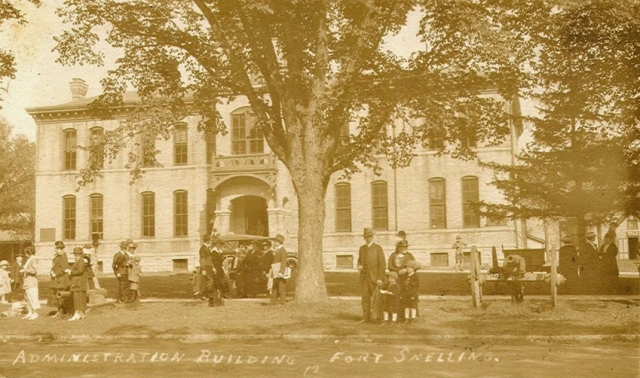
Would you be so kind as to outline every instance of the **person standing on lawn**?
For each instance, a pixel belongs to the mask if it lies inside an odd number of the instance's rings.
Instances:
[[[216,305],[219,306],[223,305],[223,299],[226,295],[228,291],[226,283],[226,275],[223,266],[223,246],[222,240],[216,237],[217,238],[212,239],[211,257],[213,266],[213,287],[212,296],[209,297],[209,305],[212,306]]]
[[[74,315],[67,321],[73,321],[85,319],[85,315],[87,300],[86,292],[88,288],[88,281],[86,268],[87,266],[86,262],[83,256],[83,249],[77,246],[73,251],[75,261],[70,273],[71,281],[70,290],[73,296],[74,310]]]
[[[50,286],[52,293],[53,300],[56,301],[57,307],[57,312],[52,316],[55,317],[61,316],[65,313],[64,308],[65,298],[57,298],[57,293],[61,291],[68,291],[70,284],[69,274],[70,272],[70,267],[67,256],[64,250],[65,246],[62,241],[55,241],[55,254],[52,263],[52,267],[50,272],[51,280]]]
[[[201,293],[203,299],[208,298],[210,294],[213,290],[214,285],[213,281],[214,277],[213,268],[213,262],[211,252],[211,238],[210,234],[206,234],[202,236],[203,242],[199,250],[199,261],[203,278],[203,289]]]
[[[128,247],[129,260],[127,276],[129,281],[129,289],[130,291],[129,296],[130,300],[134,302],[139,302],[140,298],[139,282],[141,273],[140,260],[140,256],[135,253],[137,246],[135,243],[130,243]]]
[[[261,264],[263,252],[259,240],[253,240],[245,258],[244,259],[245,284],[244,289],[247,296],[252,297],[264,293],[264,287],[260,284],[264,281]]]
[[[24,297],[23,288],[23,277],[20,271],[23,267],[23,256],[24,255],[20,254],[15,257],[15,261],[11,268],[10,276],[10,280],[12,289],[11,300],[15,301],[17,297]]]
[[[363,237],[366,243],[360,247],[358,257],[358,269],[360,276],[362,299],[363,318],[360,322],[371,322],[371,303],[372,295],[382,286],[385,276],[386,266],[384,253],[380,245],[373,242],[373,232],[371,228],[364,228]],[[376,319],[379,319],[378,313],[381,309],[374,309],[376,312]]]
[[[464,256],[463,247],[466,247],[466,243],[462,242],[461,237],[460,235],[456,235],[455,241],[452,246],[452,250],[453,248],[455,252],[455,270],[458,271],[462,271]]]
[[[7,295],[11,294],[11,284],[9,274],[7,270],[9,265],[7,260],[2,260],[0,263],[0,303],[6,304],[10,303],[6,299]]]
[[[96,250],[92,244],[85,244],[83,247],[83,254],[90,270],[88,278],[89,278],[89,287],[95,289],[99,289],[100,287],[96,274],[96,270],[98,266],[98,259]]]
[[[595,243],[596,237],[595,233],[591,231],[586,233],[582,248],[580,252],[581,262],[581,272],[584,277],[587,293],[592,294],[597,293],[598,287],[597,281],[599,280],[598,275],[599,271],[598,266],[599,265],[598,248]]]
[[[419,284],[419,279],[416,272],[421,266],[416,260],[407,262],[406,268],[408,272],[407,276],[402,286],[401,300],[403,305],[405,318],[407,323],[411,323],[416,319],[418,306]]]
[[[285,239],[283,235],[277,234],[274,240],[274,251],[273,262],[271,266],[271,275],[273,279],[273,286],[271,292],[271,297],[270,304],[275,306],[278,302],[278,297],[280,300],[280,304],[284,305],[286,302],[286,285],[287,281],[290,277],[290,270],[287,266],[287,252],[283,245]]]
[[[563,244],[558,253],[558,273],[562,274],[566,279],[566,285],[560,286],[560,290],[566,289],[567,291],[572,292],[580,290],[581,283],[579,281],[580,277],[579,272],[579,258],[577,250],[572,244],[572,238],[566,234],[561,240]]]
[[[114,255],[112,265],[113,270],[115,275],[118,280],[118,287],[119,291],[118,296],[118,302],[129,302],[129,283],[127,275],[128,265],[128,255],[126,251],[129,245],[129,241],[123,241],[120,245],[120,250]]]
[[[274,252],[271,248],[272,243],[268,240],[266,240],[262,243],[262,247],[264,251],[261,261],[261,271],[263,275],[263,286],[266,286],[266,292],[270,293],[273,287],[273,278],[271,278],[269,274],[274,258]]]
[[[388,282],[380,291],[383,296],[383,303],[384,309],[383,316],[384,324],[390,321],[394,324],[396,324],[398,317],[398,313],[400,309],[400,303],[401,288],[397,281],[398,281],[398,273],[391,271],[386,273]]]
[[[39,301],[38,282],[36,277],[37,273],[37,265],[38,261],[35,255],[35,250],[32,246],[25,248],[25,254],[28,256],[23,268],[19,271],[24,275],[23,285],[27,304],[28,314],[22,319],[35,320],[39,316],[37,311],[41,308]]]

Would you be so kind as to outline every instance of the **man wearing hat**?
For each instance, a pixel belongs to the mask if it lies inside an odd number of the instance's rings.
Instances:
[[[597,279],[598,269],[598,254],[597,252],[598,248],[595,242],[596,236],[594,232],[590,231],[585,234],[585,241],[580,252],[581,262],[581,274],[586,280],[588,291],[594,292],[594,284]]]
[[[371,228],[365,228],[363,234],[366,243],[360,247],[358,255],[358,270],[360,273],[360,281],[361,285],[363,317],[362,322],[371,322],[371,297],[382,285],[385,275],[386,266],[384,253],[380,245],[373,242],[373,232]],[[376,318],[379,319],[379,313],[381,309],[376,309]]]
[[[15,258],[15,263],[11,266],[10,279],[12,290],[11,300],[14,300],[18,297],[24,297],[23,288],[23,277],[20,271],[23,267],[23,260],[24,258],[22,254],[18,254]]]
[[[228,292],[228,286],[226,283],[226,275],[223,266],[223,243],[221,239],[215,236],[212,240],[212,247],[210,251],[213,268],[213,290],[209,298],[209,305],[212,306],[216,305],[220,306],[223,305],[223,297],[225,297]]]
[[[262,242],[262,248],[264,252],[262,256],[260,265],[261,267],[261,272],[264,278],[263,282],[266,287],[267,294],[268,292],[269,294],[273,287],[273,278],[269,276],[269,272],[274,261],[274,252],[272,248],[271,249],[272,243],[269,239]]]
[[[404,242],[408,243],[407,239],[407,235],[405,231],[401,230],[397,232],[396,239],[396,253],[398,250],[398,244],[402,242]]]
[[[130,299],[129,293],[130,294],[128,277],[127,272],[129,260],[127,252],[128,247],[132,242],[131,238],[120,243],[120,250],[114,255],[112,265],[113,270],[115,275],[118,280],[119,285],[118,302],[128,302]]]
[[[209,295],[213,289],[213,262],[211,252],[211,238],[210,234],[204,234],[202,238],[203,242],[199,250],[199,264],[201,268],[201,273],[204,279],[203,282],[203,289],[201,293],[203,299],[209,297]]]
[[[460,235],[456,235],[455,241],[452,246],[452,248],[455,252],[455,270],[458,271],[462,271],[462,269],[464,257],[463,247],[465,247],[467,243],[462,242],[461,237]]]
[[[277,234],[274,240],[274,251],[272,269],[273,286],[271,292],[271,296],[270,305],[276,305],[279,297],[282,305],[286,304],[286,282],[290,275],[290,270],[287,266],[287,253],[283,245],[285,239],[283,235]]]
[[[578,252],[574,245],[572,245],[572,238],[568,235],[566,235],[561,238],[562,245],[558,251],[558,273],[562,274],[566,278],[567,282],[566,285],[563,285],[561,287],[565,286],[566,289],[572,291],[580,287],[580,282],[578,282],[580,273],[579,256]]]
[[[50,274],[52,278],[50,285],[53,300],[57,303],[57,311],[54,317],[61,316],[64,314],[64,299],[56,297],[59,291],[65,291],[69,290],[70,282],[69,276],[70,268],[67,255],[64,250],[65,246],[62,241],[55,241],[55,254],[52,263]]]

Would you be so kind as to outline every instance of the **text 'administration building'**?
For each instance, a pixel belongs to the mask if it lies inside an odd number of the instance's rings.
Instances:
[[[102,121],[90,118],[87,112],[86,84],[78,78],[71,82],[73,101],[65,104],[27,109],[37,123],[36,212],[36,247],[43,271],[47,271],[54,252],[53,241],[64,240],[68,251],[99,238],[98,254],[105,271],[109,271],[112,257],[122,240],[132,238],[137,244],[144,271],[177,271],[191,269],[198,264],[198,250],[202,234],[209,233],[213,224],[220,234],[286,235],[287,250],[297,249],[297,201],[288,173],[284,165],[271,153],[259,130],[253,128],[253,114],[242,96],[218,106],[230,133],[226,135],[207,135],[197,131],[197,117],[188,117],[174,128],[172,137],[167,141],[140,138],[139,145],[155,143],[156,157],[163,167],[147,167],[144,176],[130,185],[130,173],[126,167],[127,151],[123,151],[113,162],[104,162],[103,177],[76,192],[78,170],[87,164],[87,151],[76,146],[90,146],[92,138],[117,127],[119,120]],[[500,201],[501,194],[491,185],[492,171],[478,167],[477,162],[457,160],[447,156],[436,156],[435,148],[442,142],[434,139],[428,147],[418,149],[410,167],[393,171],[386,162],[381,177],[369,172],[357,174],[348,181],[338,181],[339,174],[334,175],[327,190],[324,244],[325,269],[354,269],[364,227],[372,227],[387,256],[394,250],[396,230],[407,231],[411,252],[428,267],[449,267],[455,265],[451,246],[458,233],[469,246],[475,243],[488,259],[492,246],[508,248],[523,247],[525,241],[518,222],[488,220],[474,214],[468,203],[479,199]],[[478,145],[472,135],[464,142],[476,148],[480,159],[510,164],[521,129],[513,126],[511,137],[501,146],[488,148]],[[126,94],[125,107],[135,106],[136,95]],[[505,103],[505,109],[518,109],[517,104]]]

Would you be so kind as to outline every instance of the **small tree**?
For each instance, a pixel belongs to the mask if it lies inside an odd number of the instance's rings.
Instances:
[[[35,143],[31,142],[23,135],[12,136],[10,127],[4,119],[0,119],[0,167],[0,230],[8,230],[20,235],[33,235],[35,198]]]
[[[121,104],[123,91],[134,87],[143,101],[132,116],[116,130],[105,133],[104,151],[110,159],[142,132],[168,138],[170,127],[188,114],[201,114],[200,130],[226,132],[214,105],[226,97],[246,95],[269,147],[288,169],[298,200],[299,236],[298,240],[299,270],[296,298],[304,303],[326,299],[322,255],[322,241],[325,215],[324,198],[331,175],[342,170],[347,176],[363,168],[379,169],[378,154],[396,152],[391,164],[398,166],[409,164],[415,144],[426,140],[436,128],[453,145],[456,156],[471,157],[473,152],[460,141],[462,133],[473,130],[481,143],[498,144],[509,130],[499,101],[476,96],[490,84],[509,98],[513,91],[512,76],[502,72],[511,69],[509,40],[496,23],[491,7],[471,1],[444,2],[404,0],[310,1],[232,0],[154,1],[67,0],[59,13],[72,28],[56,38],[59,61],[65,64],[85,63],[102,64],[103,53],[94,49],[101,35],[107,33],[106,41],[124,53],[102,84],[104,93],[92,107],[102,117],[110,117]],[[418,47],[409,60],[385,50],[382,40],[402,28],[413,11],[422,17],[419,34],[425,47]],[[397,118],[420,118],[424,122],[402,127],[395,140],[385,131]],[[358,115],[358,131],[345,139],[341,130]],[[129,154],[129,165],[135,177],[141,173],[138,154]],[[81,184],[93,180],[100,172],[90,167],[82,171]]]
[[[530,71],[522,91],[538,104],[539,115],[524,118],[530,124],[533,140],[520,152],[516,166],[485,164],[497,171],[493,184],[505,194],[509,204],[481,203],[482,213],[489,216],[556,218],[560,217],[575,218],[578,224],[579,239],[584,241],[585,226],[614,221],[614,226],[628,214],[638,214],[638,183],[640,179],[638,168],[638,122],[640,71],[640,47],[638,43],[640,6],[638,2],[598,1],[578,2],[528,1],[518,3],[504,23],[526,39]]]

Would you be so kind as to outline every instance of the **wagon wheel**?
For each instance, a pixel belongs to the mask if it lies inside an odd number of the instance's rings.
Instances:
[[[226,275],[228,275],[234,267],[234,263],[235,257],[233,256],[228,256],[224,257],[222,264],[223,269]]]
[[[297,269],[298,267],[298,262],[297,258],[293,257],[288,257],[286,263],[287,267],[288,267],[293,271]]]

